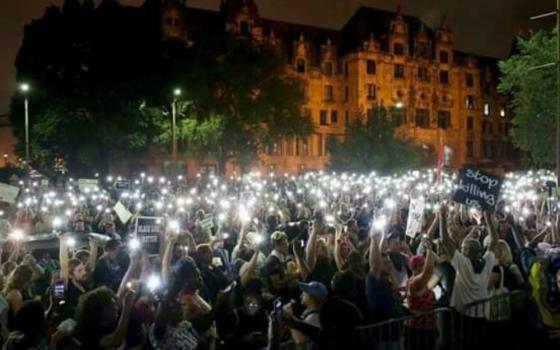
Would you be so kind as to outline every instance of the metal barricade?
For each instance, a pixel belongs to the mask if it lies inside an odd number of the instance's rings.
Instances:
[[[392,319],[370,325],[359,327],[358,331],[363,342],[368,349],[383,350],[417,350],[454,349],[454,330],[453,323],[454,319],[452,310],[448,308],[438,308],[429,312],[407,316],[396,319]]]
[[[526,291],[520,290],[492,296],[488,298],[468,304],[456,313],[454,322],[456,327],[455,331],[456,337],[456,348],[460,350],[491,348],[524,349],[527,339],[527,334],[525,324],[527,312],[526,307]]]

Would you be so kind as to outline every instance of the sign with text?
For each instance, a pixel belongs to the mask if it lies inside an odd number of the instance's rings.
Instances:
[[[114,207],[113,209],[114,209],[118,217],[123,224],[126,224],[131,217],[132,217],[132,214],[119,200]]]
[[[213,218],[213,214],[206,214],[204,218],[201,222],[200,225],[202,229],[206,231],[210,231],[214,226]]]
[[[14,186],[3,183],[0,183],[0,202],[6,202],[11,204],[15,203],[17,196],[19,192],[19,187]]]
[[[414,198],[410,200],[410,204],[409,208],[407,224],[406,231],[406,235],[410,237],[415,237],[417,233],[420,233],[422,229],[423,219],[423,215],[425,204],[424,197],[417,197],[419,198]]]
[[[121,191],[125,191],[130,189],[130,184],[131,184],[129,180],[119,180],[114,183],[114,188],[117,190]]]
[[[474,168],[465,167],[461,171],[458,188],[454,194],[453,200],[459,203],[463,203],[470,207],[474,207],[489,212],[494,212],[498,199],[502,183],[501,177],[486,173]]]
[[[82,178],[78,179],[78,188],[81,190],[79,191],[94,190],[98,185],[98,180],[96,179],[89,179]]]
[[[162,241],[162,237],[164,233],[163,221],[162,218],[158,217],[138,216],[136,220],[135,231],[136,236],[141,243],[143,248],[147,253],[151,255],[155,255],[159,254],[160,248],[160,242]]]

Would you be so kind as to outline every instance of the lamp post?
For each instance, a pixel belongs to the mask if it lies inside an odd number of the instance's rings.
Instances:
[[[173,92],[174,97],[172,105],[172,149],[173,169],[173,173],[174,175],[177,171],[177,149],[176,126],[177,103],[177,101],[179,97],[181,94],[181,89],[177,88],[175,88]]]
[[[30,86],[26,83],[22,83],[20,86],[20,91],[23,93],[24,97],[25,123],[24,121],[25,127],[25,160],[28,167],[29,165],[29,158],[30,154],[29,147],[29,117],[28,96],[27,92],[28,93],[30,89]]]

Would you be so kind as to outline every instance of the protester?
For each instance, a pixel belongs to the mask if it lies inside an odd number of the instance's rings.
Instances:
[[[560,283],[558,204],[544,195],[543,185],[554,175],[544,172],[506,174],[502,191],[494,209],[486,211],[453,201],[456,175],[425,170],[392,176],[311,173],[296,177],[262,177],[251,173],[239,178],[198,177],[192,183],[142,175],[125,190],[114,189],[112,181],[85,188],[71,181],[58,188],[42,188],[24,185],[15,204],[7,207],[3,225],[8,242],[3,245],[2,275],[3,291],[0,301],[0,323],[5,329],[2,341],[7,349],[151,349],[276,349],[282,345],[303,349],[411,349],[515,347],[514,335],[525,334],[526,342],[547,349],[557,345],[560,338]],[[421,216],[408,216],[410,201],[421,196],[425,205]]]

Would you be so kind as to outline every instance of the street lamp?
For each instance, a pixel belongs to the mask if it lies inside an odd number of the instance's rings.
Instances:
[[[29,166],[29,153],[30,155],[29,148],[29,117],[28,98],[28,94],[27,94],[30,90],[30,86],[26,83],[22,83],[19,87],[24,96],[25,121],[25,160],[27,165]]]
[[[173,173],[175,173],[177,169],[177,149],[176,126],[176,121],[177,105],[177,101],[182,92],[180,88],[175,88],[173,92],[174,97],[172,105],[172,149],[173,169],[174,167]]]

